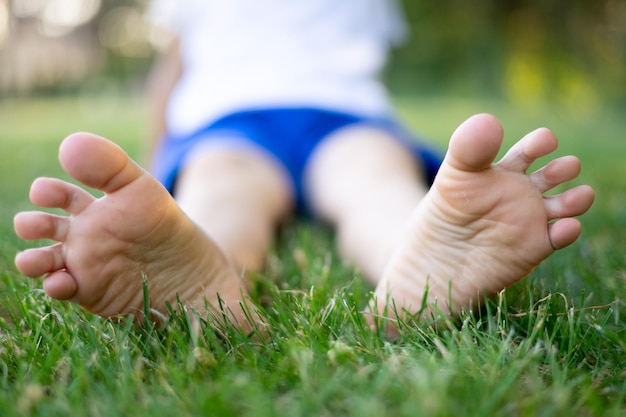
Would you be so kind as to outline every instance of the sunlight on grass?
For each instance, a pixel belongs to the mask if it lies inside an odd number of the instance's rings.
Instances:
[[[125,142],[125,146],[136,144],[145,138],[145,115],[142,99],[135,97],[128,97],[115,94],[110,94],[105,96],[90,96],[49,98],[0,100],[0,124],[2,128],[0,139],[3,143],[10,142],[21,142],[36,143],[48,141],[60,142],[68,134],[79,131],[88,131],[106,136],[115,141]]]

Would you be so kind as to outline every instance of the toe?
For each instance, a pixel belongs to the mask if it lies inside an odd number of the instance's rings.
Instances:
[[[93,196],[81,188],[77,186],[55,178],[39,178],[33,182],[30,192],[30,198],[32,203],[42,207],[53,208],[60,208],[73,215],[77,215],[81,212],[95,200]]]
[[[119,146],[108,140],[98,136],[86,133],[76,133],[65,139],[61,145],[59,152],[59,159],[64,170],[74,178],[87,186],[109,193],[113,192],[129,184],[145,173],[138,165],[133,162]]]
[[[66,271],[62,270],[50,274],[45,279],[43,283],[43,288],[47,295],[54,299],[61,300],[71,300],[78,291],[78,286],[72,275]]]
[[[13,224],[16,234],[21,238],[25,240],[50,239],[59,242],[66,239],[69,228],[69,221],[66,217],[56,216],[52,214],[39,211],[25,211],[17,214],[13,220]]]
[[[29,249],[18,254],[15,259],[16,266],[21,273],[29,277],[39,277],[49,273],[63,269],[65,266],[61,245],[55,245],[43,248]]]
[[[61,241],[65,240],[69,229],[69,222],[68,218],[54,215],[47,213],[35,211],[23,212],[17,214],[14,219],[14,228],[17,235],[21,238],[26,240],[49,239],[56,241]]]
[[[454,168],[466,171],[479,171],[489,167],[495,158],[500,148],[503,138],[503,128],[494,116],[486,114],[479,114],[469,118],[458,127],[451,138],[448,152],[445,162]]]
[[[566,247],[573,243],[581,234],[582,227],[579,221],[573,218],[565,218],[550,224],[548,230],[548,234],[552,247],[556,250]]]
[[[566,156],[552,161],[542,168],[529,175],[530,180],[537,188],[542,193],[551,189],[563,183],[574,179],[579,175],[581,167],[579,159],[573,156]]]
[[[586,185],[582,185],[568,190],[558,195],[546,197],[544,198],[544,202],[549,219],[565,218],[574,217],[584,214],[592,205],[594,198],[594,192],[592,188]]]
[[[510,149],[498,163],[499,167],[507,170],[524,173],[535,160],[552,152],[557,149],[558,143],[551,131],[545,128],[540,128],[526,135],[513,146]]]

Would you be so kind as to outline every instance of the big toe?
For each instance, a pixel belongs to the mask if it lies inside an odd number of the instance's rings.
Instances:
[[[59,160],[64,170],[75,179],[88,186],[109,193],[113,192],[138,178],[143,172],[118,145],[104,138],[88,133],[76,133],[69,136],[64,140],[59,149]]]
[[[469,118],[458,127],[453,134],[450,141],[448,153],[446,157],[446,162],[455,168],[465,171],[480,171],[490,166],[499,152],[503,138],[503,129],[499,121],[493,116],[489,114],[478,114]]]

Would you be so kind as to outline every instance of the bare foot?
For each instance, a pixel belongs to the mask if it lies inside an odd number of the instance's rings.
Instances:
[[[492,164],[501,146],[503,135],[502,127],[492,115],[475,115],[462,124],[452,136],[447,155],[432,187],[411,218],[405,240],[389,263],[376,291],[377,306],[372,308],[380,314],[393,315],[387,306],[395,305],[396,312],[419,313],[424,302],[426,315],[433,312],[433,305],[444,314],[455,314],[464,308],[478,304],[485,295],[490,296],[513,284],[524,277],[553,252],[574,242],[581,232],[581,224],[573,217],[585,213],[593,203],[594,193],[590,186],[575,187],[555,196],[543,196],[544,192],[579,175],[580,161],[572,156],[555,159],[541,169],[527,176],[526,171],[535,160],[556,150],[557,141],[550,131],[542,128],[530,133],[522,139],[496,164]]]
[[[70,216],[64,217],[38,211],[17,213],[14,222],[17,235],[25,240],[48,239],[60,242],[51,246],[26,250],[16,256],[16,265],[23,274],[32,277],[46,276],[43,285],[45,292],[54,299],[71,301],[96,314],[106,317],[133,314],[141,318],[144,307],[143,294],[144,276],[147,281],[151,309],[162,314],[167,314],[166,301],[175,307],[178,298],[186,305],[204,311],[204,300],[217,311],[219,307],[218,295],[233,311],[236,319],[242,318],[238,304],[242,298],[240,281],[216,245],[186,217],[163,187],[130,159],[121,148],[107,140],[90,134],[78,133],[67,138],[60,147],[59,160],[65,171],[81,183],[104,192],[104,196],[97,199],[82,188],[57,179],[41,178],[34,181],[30,194],[31,201],[37,206],[64,209]]]

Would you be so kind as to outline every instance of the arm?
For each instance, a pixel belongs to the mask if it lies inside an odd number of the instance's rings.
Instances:
[[[146,85],[146,97],[148,101],[147,110],[148,108],[149,126],[148,132],[149,138],[147,153],[147,157],[150,161],[157,146],[157,145],[167,131],[166,111],[169,99],[183,72],[183,66],[180,51],[180,42],[176,38],[157,59],[148,77]]]

